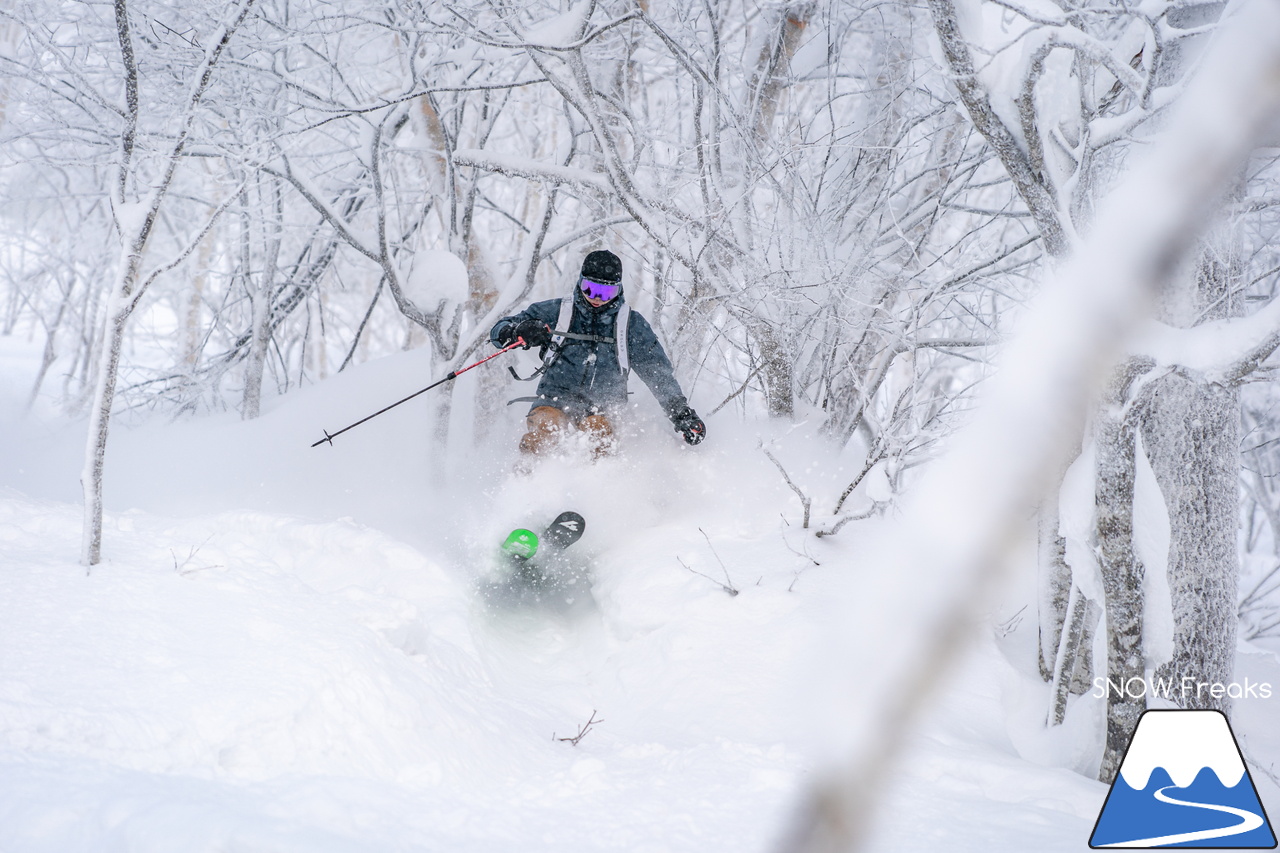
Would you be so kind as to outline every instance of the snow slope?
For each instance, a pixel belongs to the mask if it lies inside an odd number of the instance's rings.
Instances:
[[[820,541],[798,531],[798,503],[755,442],[772,438],[794,477],[816,495],[834,494],[847,471],[800,428],[786,436],[713,419],[707,444],[692,450],[675,441],[642,390],[624,457],[593,465],[571,460],[516,480],[507,473],[521,412],[515,409],[477,447],[450,447],[446,466],[426,432],[428,401],[415,401],[322,448],[309,448],[314,438],[425,384],[427,365],[419,352],[381,360],[279,400],[263,418],[247,425],[230,416],[118,426],[109,450],[105,563],[88,573],[77,563],[80,516],[75,500],[83,430],[43,410],[17,417],[36,353],[0,338],[0,527],[0,851],[729,851],[767,850],[779,835],[825,741],[821,712],[826,595],[850,575],[875,585],[875,568],[859,563],[857,528]],[[1034,624],[983,633],[890,781],[873,848],[888,851],[1083,849],[1107,788],[1065,767],[1088,760],[1098,704],[1080,700],[1059,733],[1040,732],[1046,697],[1034,673]],[[589,519],[576,559],[595,575],[590,600],[540,609],[488,608],[475,592],[498,536],[516,524],[537,524],[568,507]],[[1261,705],[1236,722],[1246,749],[1278,757]],[[1031,598],[1024,582],[993,607],[992,623],[1003,623]],[[1255,648],[1247,658],[1256,678],[1280,683],[1274,655]],[[576,745],[566,741],[594,714],[598,720]],[[1265,804],[1277,791],[1260,779]]]

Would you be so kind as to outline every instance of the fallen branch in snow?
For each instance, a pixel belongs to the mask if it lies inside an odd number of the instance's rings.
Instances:
[[[863,520],[870,517],[876,513],[881,505],[881,502],[874,502],[870,508],[863,512],[839,517],[834,524],[829,527],[817,530],[814,535],[819,538],[837,534],[848,522],[859,520]]]
[[[810,517],[811,501],[793,481],[778,459],[766,448],[761,445],[761,448],[764,453],[774,464],[779,470],[787,484],[798,497],[803,508],[803,518],[802,529],[809,529]]]
[[[1011,617],[995,626],[995,631],[998,637],[1002,639],[1008,636],[1016,630],[1024,620],[1028,605],[1025,605]]]
[[[698,571],[692,568],[684,562],[681,558],[677,556],[677,560],[683,568],[692,573],[707,579],[719,586],[727,593],[732,596],[738,595],[740,591],[735,588],[724,584],[709,575]]]
[[[186,558],[179,564],[175,552],[170,548],[170,552],[173,559],[174,569],[180,576],[185,576],[208,569],[225,568],[218,563],[205,566],[196,566],[188,568],[188,564],[192,561],[199,551],[212,537],[212,535],[199,545],[191,547]]]
[[[820,567],[822,564],[806,551],[797,550],[788,540],[783,529],[781,532],[781,538],[785,547],[794,554],[805,559],[815,567]],[[787,592],[792,592],[800,577],[810,566],[806,565],[794,571],[793,579],[787,588]],[[782,518],[783,525],[790,526],[784,515]]]
[[[594,725],[604,721],[595,719],[597,711],[594,708],[587,722],[580,726],[577,735],[570,737],[561,737],[557,738],[553,732],[553,738],[561,742],[568,742],[575,746],[581,741]]]
[[[868,454],[861,470],[843,491],[833,510],[833,515],[839,515],[844,503],[863,480],[877,464],[887,458],[886,442],[883,433],[877,439],[876,444]],[[838,530],[838,526],[825,534],[819,535],[830,535]]]
[[[726,579],[727,585],[722,585],[730,595],[735,596],[740,592],[734,585],[728,572],[727,567],[716,551],[709,537],[700,526],[699,531],[703,535],[707,542],[709,548],[721,567]]]

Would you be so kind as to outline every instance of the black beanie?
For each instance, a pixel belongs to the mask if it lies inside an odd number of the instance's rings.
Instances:
[[[594,281],[615,283],[620,281],[622,277],[622,267],[621,262],[617,255],[607,250],[597,250],[586,255],[581,270],[581,276]]]

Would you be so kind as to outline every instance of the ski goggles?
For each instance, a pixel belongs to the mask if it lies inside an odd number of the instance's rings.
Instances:
[[[616,297],[621,292],[621,285],[617,283],[599,282],[583,277],[580,282],[580,288],[585,296],[590,299],[608,301]]]

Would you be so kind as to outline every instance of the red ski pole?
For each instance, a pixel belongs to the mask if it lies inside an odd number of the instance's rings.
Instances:
[[[524,339],[518,337],[514,342],[492,354],[474,363],[451,372],[442,379],[374,413],[331,434],[325,431],[325,437],[310,446],[315,447],[325,443],[332,444],[332,440],[342,434],[446,382],[453,380],[458,376],[500,355],[513,349],[524,345]]]

